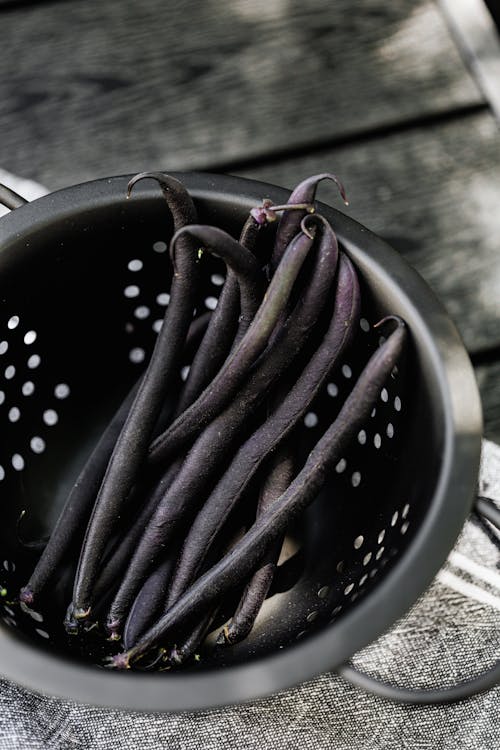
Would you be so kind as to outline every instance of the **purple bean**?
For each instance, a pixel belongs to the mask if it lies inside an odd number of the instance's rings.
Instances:
[[[143,585],[131,609],[125,624],[123,636],[123,642],[126,649],[131,648],[148,629],[163,610],[172,571],[174,566],[175,560],[173,555],[169,555],[156,566]]]
[[[111,608],[107,626],[112,633],[119,630],[138,589],[159,553],[178,533],[179,527],[186,524],[212,486],[216,472],[243,440],[252,418],[274,382],[286,372],[305,344],[325,304],[335,272],[337,253],[336,243],[331,245],[331,238],[326,229],[320,236],[318,256],[310,281],[306,286],[293,311],[283,325],[267,356],[262,356],[237,398],[203,431],[186,457],[178,476],[163,499],[146,530],[136,551]]]
[[[77,620],[89,617],[91,596],[106,545],[124,503],[133,485],[148,449],[154,427],[166,395],[178,370],[183,347],[193,315],[196,296],[196,280],[198,275],[196,245],[190,236],[182,236],[177,246],[176,260],[170,295],[171,299],[147,369],[122,430],[117,440],[95,503],[83,544],[73,592],[74,615]],[[159,182],[172,214],[175,231],[196,221],[196,211],[190,196],[180,182],[168,176],[156,173],[142,173],[129,182],[129,192],[138,180],[151,177]]]
[[[313,236],[304,227],[304,231],[292,240],[282,262],[273,277],[266,292],[264,299],[244,337],[230,355],[219,372],[195,402],[179,416],[171,426],[150,445],[149,463],[153,465],[160,461],[165,461],[185,446],[188,441],[221,412],[233,397],[247,375],[249,368],[265,348],[280,316],[289,298],[299,271],[313,244]]]
[[[260,610],[266,598],[273,581],[283,542],[282,535],[266,554],[245,588],[236,610],[228,626],[223,629],[217,640],[218,644],[226,643],[234,644],[244,639],[251,631]],[[287,489],[292,480],[294,472],[294,462],[290,446],[280,446],[277,454],[273,457],[269,471],[261,491],[257,511],[257,517],[261,516]]]
[[[338,462],[368,418],[381,390],[402,354],[406,338],[406,327],[403,321],[394,315],[380,322],[386,322],[390,319],[396,323],[396,327],[371,357],[343,405],[338,415],[310,453],[303,468],[286,491],[264,514],[260,516],[238,544],[221,560],[195,582],[154,626],[146,633],[138,644],[128,651],[111,658],[111,662],[115,667],[126,668],[160,641],[164,642],[173,628],[181,626],[187,619],[203,615],[222,595],[236,586],[252,571],[275,541],[284,533],[287,526],[313,501]]]
[[[169,593],[169,603],[173,604],[192,581],[228,515],[241,497],[264,460],[291,431],[306,412],[315,396],[324,385],[352,337],[359,313],[359,287],[354,267],[347,257],[341,254],[334,309],[329,327],[320,345],[290,391],[270,416],[241,447],[228,468],[206,501],[192,524],[183,546]]]
[[[307,210],[302,211],[284,212],[281,217],[278,227],[272,257],[272,264],[276,267],[280,261],[286,247],[299,230],[300,223],[307,213]],[[337,186],[346,205],[348,204],[344,188],[339,179],[333,173],[321,173],[307,178],[296,186],[290,195],[288,202],[290,204],[313,204],[316,194],[318,183],[326,179],[333,181]]]

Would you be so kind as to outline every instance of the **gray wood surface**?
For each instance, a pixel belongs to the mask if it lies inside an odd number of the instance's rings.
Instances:
[[[390,241],[424,277],[445,304],[459,328],[470,352],[500,343],[500,132],[492,115],[486,112],[430,128],[418,128],[342,148],[322,151],[309,156],[270,163],[263,167],[243,171],[244,175],[291,187],[305,176],[322,171],[334,171],[344,181],[351,205],[344,209],[333,186],[327,184],[320,188],[319,197],[332,202],[344,211]]]
[[[0,59],[0,164],[9,171],[36,179],[52,188],[96,177],[150,168],[204,168],[244,157],[269,155],[279,149],[336,138],[482,101],[482,95],[464,66],[437,6],[430,0],[363,0],[359,2],[302,0],[183,0],[143,0],[137,4],[120,0],[89,0],[26,6],[0,16],[1,32]]]

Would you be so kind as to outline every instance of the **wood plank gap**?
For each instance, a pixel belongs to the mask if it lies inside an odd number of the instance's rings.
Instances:
[[[491,16],[483,0],[438,0],[438,4],[461,53],[465,63],[470,70],[483,94],[488,101],[496,118],[500,121],[500,40]]]
[[[402,121],[397,121],[364,130],[354,131],[348,134],[322,139],[282,148],[275,147],[269,152],[238,159],[217,161],[203,166],[203,171],[212,172],[226,172],[264,166],[285,159],[293,159],[316,154],[328,149],[361,144],[390,137],[396,133],[403,133],[426,127],[433,127],[470,117],[490,109],[490,105],[486,101],[453,108],[449,111],[432,113]]]
[[[496,363],[500,363],[500,345],[489,347],[485,347],[468,354],[474,367],[482,366]]]
[[[45,6],[51,6],[57,4],[73,2],[73,0],[0,0],[0,14],[6,14],[20,11],[25,8]]]

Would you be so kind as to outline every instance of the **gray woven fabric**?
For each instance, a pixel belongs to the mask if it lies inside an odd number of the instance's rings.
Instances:
[[[171,715],[125,713],[80,705],[54,698],[36,695],[5,681],[0,682],[0,750],[114,750],[118,747],[179,750],[221,750],[275,748],[306,750],[366,750],[410,748],[414,750],[486,750],[500,747],[500,687],[470,700],[448,706],[417,707],[395,704],[363,693],[329,672],[294,689],[265,700],[219,710]],[[355,657],[355,665],[370,673],[406,686],[441,686],[466,678],[492,663],[499,656],[500,628],[500,574],[495,566],[499,553],[473,522],[468,522],[449,560],[428,591],[390,632]],[[484,440],[480,491],[500,501],[500,447]]]

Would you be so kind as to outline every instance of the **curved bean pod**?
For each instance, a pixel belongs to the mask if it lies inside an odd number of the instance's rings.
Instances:
[[[336,418],[310,453],[304,466],[287,490],[253,525],[233,550],[196,581],[155,625],[146,633],[138,644],[128,651],[111,658],[111,662],[115,667],[125,668],[160,641],[164,641],[173,628],[179,626],[189,618],[201,614],[225,593],[233,588],[253,570],[279,536],[284,533],[287,525],[315,499],[335,465],[368,418],[383,386],[402,353],[406,339],[406,327],[403,321],[395,316],[389,316],[396,323],[396,327],[369,360]]]
[[[196,246],[192,238],[183,235],[179,240],[176,257],[176,265],[171,285],[170,302],[147,369],[112,454],[91,515],[80,557],[73,593],[74,618],[85,619],[90,613],[92,592],[104,551],[116,518],[131,489],[149,447],[153,430],[164,400],[173,379],[178,372],[183,345],[192,319],[196,296],[197,260]],[[190,196],[180,182],[171,177],[157,173],[142,173],[131,180],[128,192],[141,179],[151,177],[159,182],[172,215],[176,231],[196,221],[196,211]]]
[[[244,438],[244,429],[274,382],[284,373],[300,352],[323,308],[335,273],[335,260],[323,249],[313,270],[312,276],[296,306],[285,322],[267,354],[263,356],[235,400],[201,433],[186,457],[178,475],[160,504],[146,529],[112,605],[108,619],[108,629],[112,632],[119,631],[138,589],[161,550],[173,539],[178,530],[195,511],[214,480],[216,472]],[[327,243],[323,238],[320,248]]]
[[[320,345],[289,392],[269,417],[240,448],[234,459],[200,510],[189,530],[180,555],[169,593],[169,602],[171,606],[194,579],[206,555],[228,516],[263,462],[282,440],[286,438],[306,412],[314,398],[327,381],[332,371],[351,339],[359,313],[360,301],[359,286],[353,265],[345,255],[341,254],[334,309],[329,327]]]
[[[281,217],[278,227],[271,261],[274,267],[278,265],[288,244],[297,233],[300,227],[300,223],[307,213],[306,209],[301,211],[284,212]],[[311,204],[314,202],[318,185],[322,181],[327,179],[332,181],[336,184],[343,199],[346,205],[348,204],[344,188],[339,179],[333,173],[323,173],[311,176],[301,182],[292,192],[288,200],[288,204],[299,204],[304,203]]]
[[[249,368],[265,348],[271,334],[287,302],[301,267],[313,244],[313,237],[305,228],[290,244],[270,283],[263,300],[242,340],[231,353],[219,372],[194,403],[182,413],[164,433],[152,443],[149,450],[148,461],[151,465],[168,460],[172,455],[181,450],[191,438],[220,413],[233,397],[247,375]]]
[[[280,537],[268,551],[248,583],[242,595],[237,608],[229,624],[221,632],[217,640],[219,645],[225,642],[233,644],[243,640],[250,632],[272,584],[281,550],[284,537]],[[270,470],[261,492],[257,509],[257,518],[261,515],[285,492],[292,480],[294,472],[294,460],[288,449],[281,446],[278,453],[273,459]]]

